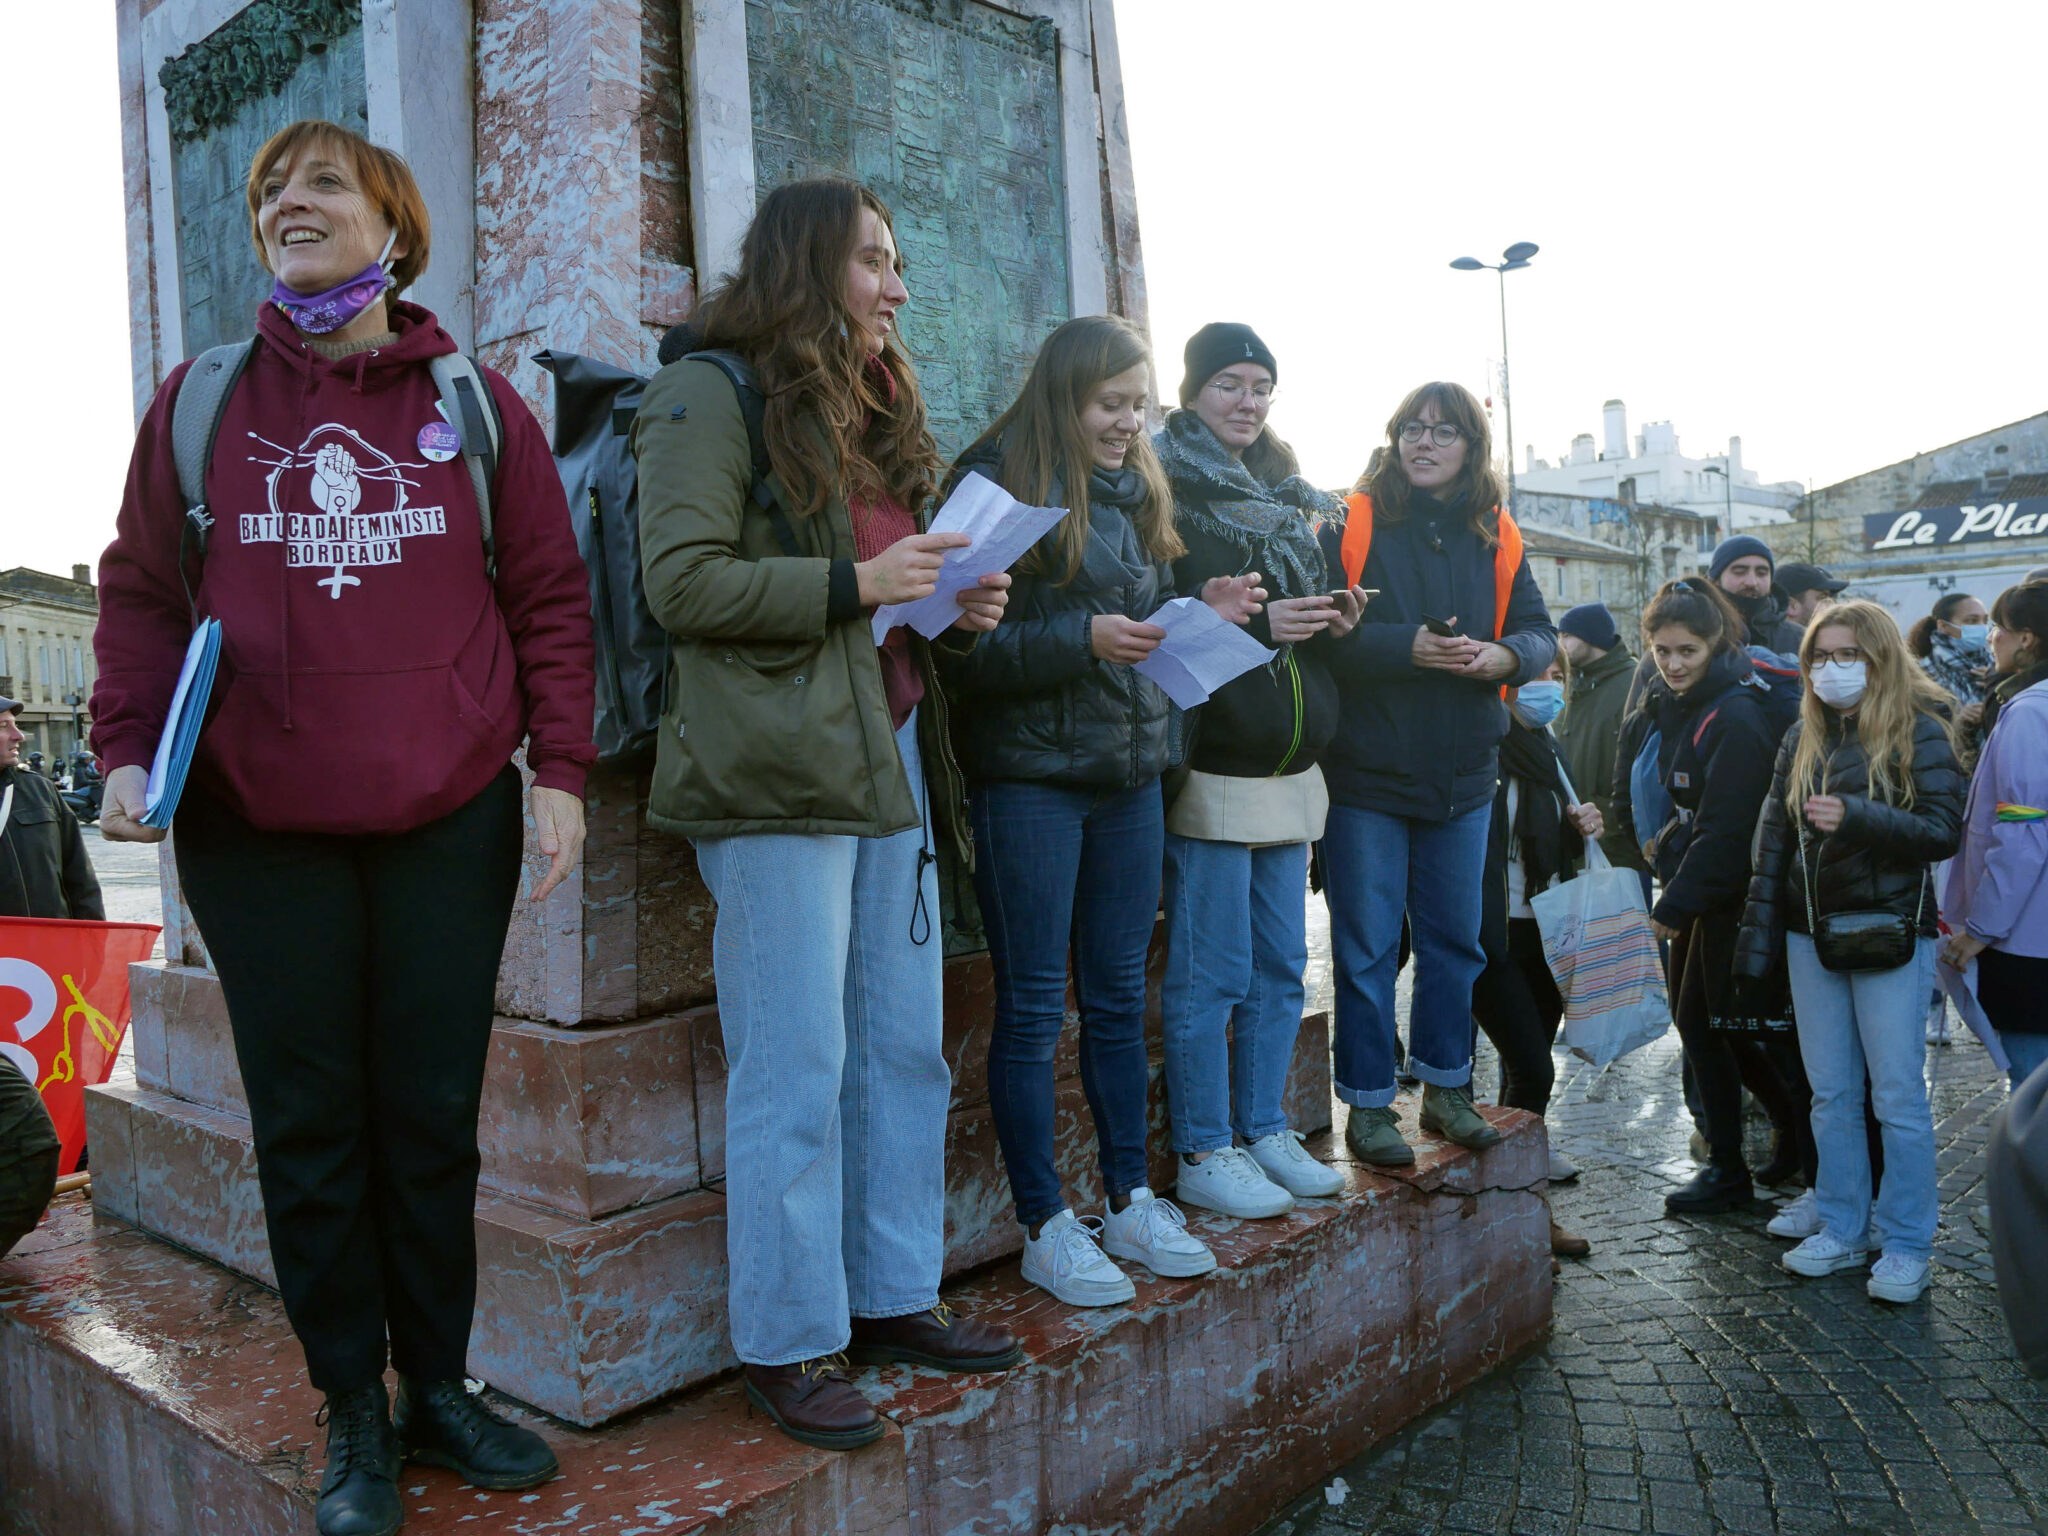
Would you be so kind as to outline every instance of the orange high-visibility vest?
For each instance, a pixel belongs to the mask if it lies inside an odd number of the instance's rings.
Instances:
[[[1498,535],[1494,561],[1496,602],[1493,639],[1497,640],[1503,631],[1514,580],[1524,558],[1523,539],[1510,513],[1503,509],[1497,511]],[[1347,498],[1348,515],[1339,550],[1348,585],[1356,588],[1361,583],[1373,536],[1373,507],[1369,495],[1355,492]]]

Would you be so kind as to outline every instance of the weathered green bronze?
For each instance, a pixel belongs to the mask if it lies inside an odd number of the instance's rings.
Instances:
[[[158,75],[164,90],[171,137],[176,144],[191,143],[212,128],[234,121],[249,100],[274,95],[294,76],[305,59],[361,27],[360,0],[257,0],[215,31],[164,63]]]

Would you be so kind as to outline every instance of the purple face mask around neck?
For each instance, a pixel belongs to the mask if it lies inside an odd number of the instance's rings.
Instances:
[[[384,264],[395,244],[396,231],[392,232],[379,258],[354,277],[325,291],[309,295],[293,291],[280,280],[274,282],[270,301],[286,314],[298,331],[312,335],[328,335],[351,324],[389,289],[393,281]]]

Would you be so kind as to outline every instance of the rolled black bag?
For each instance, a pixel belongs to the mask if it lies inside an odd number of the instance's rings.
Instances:
[[[0,1258],[38,1225],[54,1193],[62,1143],[38,1092],[10,1060],[0,1055]]]

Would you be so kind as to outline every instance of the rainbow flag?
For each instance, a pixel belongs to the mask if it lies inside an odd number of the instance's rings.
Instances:
[[[1996,806],[1996,819],[2001,822],[2016,823],[2048,820],[2048,811],[2041,808],[1999,801]]]

